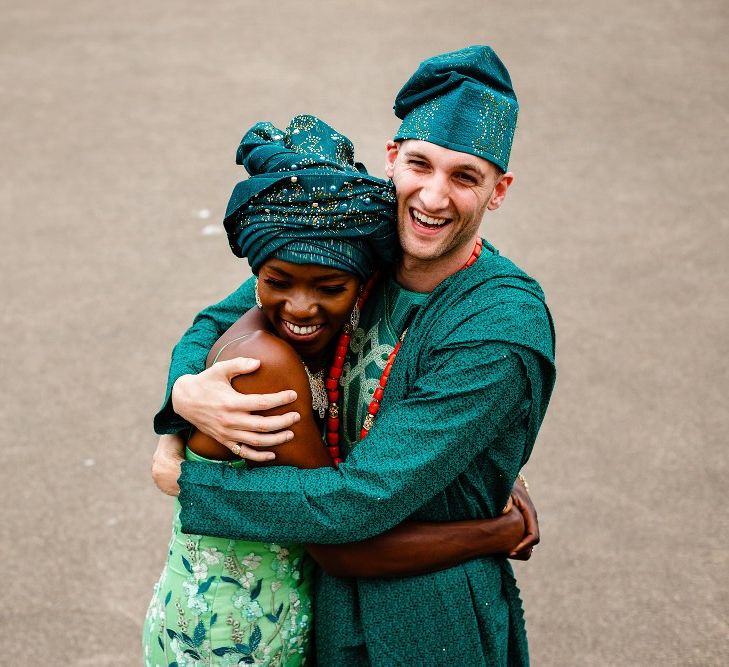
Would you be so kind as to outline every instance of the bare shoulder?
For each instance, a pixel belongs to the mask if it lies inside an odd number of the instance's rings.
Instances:
[[[246,312],[227,329],[214,344],[208,353],[206,366],[210,367],[215,361],[242,355],[234,355],[231,357],[222,356],[223,350],[235,342],[244,340],[252,334],[259,331],[265,331],[267,328],[267,320],[259,308],[253,308]]]
[[[216,362],[241,357],[247,357],[259,359],[261,363],[260,367],[256,372],[234,378],[233,385],[236,390],[243,393],[270,393],[293,388],[304,400],[308,400],[310,406],[310,388],[301,358],[289,344],[268,331],[256,330],[247,333],[233,339],[224,345],[217,354]]]

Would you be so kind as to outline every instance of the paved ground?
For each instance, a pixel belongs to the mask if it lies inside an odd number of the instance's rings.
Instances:
[[[220,221],[232,185],[240,174],[232,160],[242,131],[261,117],[284,124],[294,112],[315,112],[352,137],[373,173],[382,173],[382,144],[397,127],[390,108],[396,90],[423,57],[473,43],[492,43],[510,67],[523,107],[512,164],[518,179],[504,209],[489,218],[483,232],[545,285],[560,334],[558,390],[527,473],[541,513],[544,540],[531,563],[519,568],[535,665],[721,665],[729,662],[727,617],[728,521],[719,493],[727,487],[728,370],[726,361],[729,144],[727,6],[722,0],[501,4],[470,0],[457,3],[371,0],[367,3],[179,1],[103,3],[86,0],[0,3],[1,183],[2,344],[0,522],[2,585],[0,665],[137,666],[141,621],[165,552],[171,504],[150,485],[151,418],[160,400],[169,349],[197,309],[225,295],[247,273],[220,235],[205,232]]]

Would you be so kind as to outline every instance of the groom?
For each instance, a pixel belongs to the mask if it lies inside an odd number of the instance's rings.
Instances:
[[[258,540],[325,543],[363,540],[410,518],[439,522],[497,515],[506,502],[519,471],[529,457],[554,384],[554,334],[540,286],[486,242],[480,250],[478,230],[484,213],[500,207],[514,178],[507,167],[518,107],[506,67],[489,47],[472,47],[426,60],[398,94],[394,109],[403,122],[393,141],[387,144],[387,174],[397,187],[398,231],[403,254],[393,272],[370,296],[348,356],[349,370],[341,379],[341,447],[347,458],[337,469],[298,470],[279,466],[240,473],[233,468],[185,462],[179,479],[184,531]],[[509,563],[503,558],[481,558],[440,572],[403,579],[343,579],[321,574],[316,596],[317,655],[321,665],[449,664],[516,665],[529,663],[520,598]],[[286,434],[240,437],[240,431],[285,429],[292,416],[274,418],[215,416],[227,383],[214,367],[198,375],[209,347],[240,312],[242,297],[235,294],[203,312],[175,349],[166,403],[155,421],[159,432],[175,432],[187,420],[235,449],[237,441],[270,444]],[[156,475],[162,486],[173,486],[176,459],[164,449],[156,455]],[[233,397],[221,401],[247,401],[248,412],[287,402],[285,397]],[[383,358],[403,339],[390,372],[383,372]],[[386,384],[384,395],[374,388]]]

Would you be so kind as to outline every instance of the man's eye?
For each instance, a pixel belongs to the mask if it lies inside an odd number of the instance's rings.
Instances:
[[[410,165],[414,167],[422,169],[427,168],[428,164],[425,162],[421,160],[417,160],[411,159],[409,162]]]
[[[461,182],[470,185],[476,185],[476,179],[472,176],[468,174],[464,173],[460,173],[456,174],[456,178]]]

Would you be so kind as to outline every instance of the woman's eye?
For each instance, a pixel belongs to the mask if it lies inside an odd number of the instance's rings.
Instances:
[[[288,286],[286,282],[281,280],[276,279],[268,277],[264,279],[265,283],[273,288],[282,289],[286,288]]]
[[[319,287],[324,294],[331,294],[329,295],[338,294],[344,292],[346,288],[344,285],[334,285],[330,286],[323,286]]]

